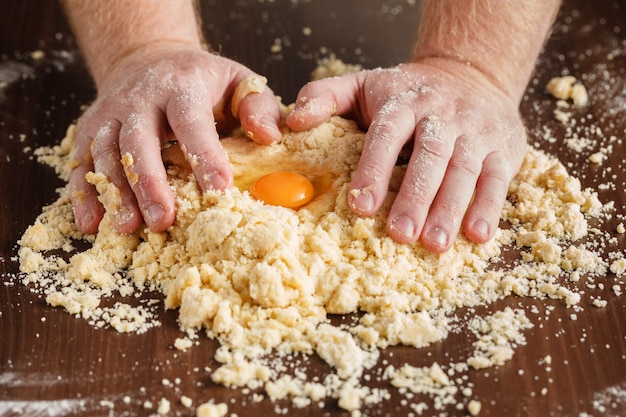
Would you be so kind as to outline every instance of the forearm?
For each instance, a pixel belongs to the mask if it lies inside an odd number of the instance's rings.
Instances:
[[[123,57],[143,46],[162,41],[179,42],[187,43],[194,47],[202,48],[203,44],[196,16],[195,0],[64,0],[63,5],[80,48],[97,86],[100,87],[112,67]]]
[[[538,56],[547,38],[562,0],[530,0],[526,1],[506,0],[423,0],[420,28],[413,60],[418,60],[431,57],[440,58],[450,58],[463,64],[470,65],[483,73],[497,86],[516,101],[520,100],[530,79]]]

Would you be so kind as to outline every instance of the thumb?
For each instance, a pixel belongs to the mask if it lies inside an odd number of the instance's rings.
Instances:
[[[298,95],[294,108],[286,118],[285,122],[289,128],[295,131],[301,131],[310,129],[319,125],[327,121],[332,115],[345,115],[353,110],[358,93],[359,85],[357,75],[353,73],[344,75],[339,77],[334,77],[310,82],[303,86]]]

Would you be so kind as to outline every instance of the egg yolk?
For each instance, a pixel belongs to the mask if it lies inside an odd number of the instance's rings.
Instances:
[[[302,207],[313,199],[315,193],[313,184],[305,176],[292,172],[283,171],[271,173],[261,177],[251,184],[249,191],[254,198],[261,200],[267,204],[285,207],[295,209]]]

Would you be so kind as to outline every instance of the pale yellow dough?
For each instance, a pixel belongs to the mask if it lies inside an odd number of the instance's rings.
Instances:
[[[180,150],[175,145],[164,151],[171,186],[176,195],[177,213],[175,224],[162,234],[146,230],[126,237],[115,233],[107,213],[96,236],[86,236],[94,245],[66,261],[46,255],[46,250],[64,247],[71,250],[74,239],[82,237],[73,223],[67,187],[58,201],[47,208],[21,239],[20,264],[27,281],[42,282],[42,275],[50,274],[48,301],[99,323],[97,299],[134,287],[162,290],[167,309],[177,309],[181,329],[191,334],[201,330],[222,344],[215,358],[223,365],[212,373],[212,380],[232,387],[265,387],[271,399],[291,397],[296,408],[327,397],[337,398],[339,405],[355,412],[365,403],[386,399],[385,391],[361,385],[360,377],[377,364],[379,349],[398,344],[420,348],[446,338],[451,326],[448,316],[458,308],[487,304],[510,295],[559,298],[572,305],[578,302],[577,294],[562,283],[564,274],[603,273],[607,267],[600,257],[574,241],[587,234],[589,217],[599,215],[602,207],[594,193],[582,188],[557,160],[530,148],[521,172],[511,186],[503,217],[512,227],[497,231],[495,239],[478,246],[459,236],[451,250],[439,256],[425,251],[419,244],[399,245],[385,235],[385,218],[405,169],[395,167],[388,197],[378,215],[364,219],[352,213],[347,204],[348,185],[359,158],[364,135],[353,122],[334,116],[329,122],[303,133],[286,132],[282,143],[263,147],[238,136],[221,141],[232,162],[236,187],[227,192],[201,194]],[[266,205],[252,198],[246,189],[253,180],[270,171],[294,170],[312,179],[318,196],[299,211]],[[482,339],[468,363],[478,368],[502,364],[524,340],[521,332],[532,325],[521,312],[508,312],[485,319],[482,331],[493,335]],[[333,369],[325,380],[307,381],[305,373],[287,379],[265,359],[268,354],[279,356],[295,353],[319,355]],[[70,129],[63,143],[43,156],[67,179],[74,131]],[[504,266],[497,264],[503,246],[522,245],[525,262]],[[100,173],[89,176],[103,194],[103,202],[116,212],[116,192]],[[335,327],[329,323],[329,314],[344,314],[362,312],[362,318],[349,326]],[[457,391],[453,381],[448,379],[431,382],[444,396]],[[434,378],[433,370],[402,376],[405,384],[407,378]],[[132,330],[133,315],[125,313],[122,331]],[[137,331],[146,325],[146,314],[137,316]],[[388,370],[388,379],[400,378],[398,371]]]

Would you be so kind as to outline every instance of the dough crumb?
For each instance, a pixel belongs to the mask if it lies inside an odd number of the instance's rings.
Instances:
[[[476,400],[471,400],[468,404],[467,409],[471,416],[475,416],[479,415],[482,406],[481,402],[480,402]]]
[[[171,404],[170,401],[165,398],[161,398],[158,403],[157,410],[157,414],[161,416],[165,416],[169,413],[171,408]]]
[[[581,108],[587,106],[589,99],[587,91],[583,84],[578,81],[575,76],[567,75],[565,76],[555,77],[549,80],[546,86],[546,91],[554,97],[563,100],[572,100],[574,106]]]
[[[361,65],[347,64],[342,60],[331,54],[329,57],[319,60],[316,68],[311,72],[311,80],[318,80],[331,77],[343,75],[349,73],[356,72],[362,69]]]
[[[200,405],[196,411],[196,417],[225,417],[228,411],[228,406],[223,403],[216,404],[208,402]]]
[[[184,395],[180,397],[180,400],[182,405],[186,408],[191,408],[193,404],[193,400],[190,398]]]

